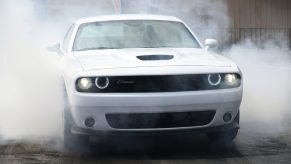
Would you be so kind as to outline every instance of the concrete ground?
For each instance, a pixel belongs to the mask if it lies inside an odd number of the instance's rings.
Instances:
[[[91,152],[80,155],[64,155],[58,151],[49,148],[57,145],[58,143],[51,141],[44,144],[32,144],[23,142],[11,141],[2,143],[0,147],[0,164],[7,164],[30,163],[42,163],[77,164],[82,163],[86,164],[101,163],[125,163],[129,164],[144,163],[158,163],[162,164],[181,163],[238,163],[291,163],[291,129],[286,128],[279,133],[266,133],[259,131],[256,132],[250,129],[248,124],[243,124],[239,134],[233,143],[224,146],[220,146],[210,143],[205,135],[166,136],[156,137],[142,137],[137,138],[129,137],[124,137],[112,138],[101,141],[97,144],[93,144]]]

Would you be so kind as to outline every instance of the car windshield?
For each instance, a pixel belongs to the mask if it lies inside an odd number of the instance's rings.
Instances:
[[[128,20],[126,21],[110,21],[87,23],[80,25],[75,38],[74,42],[73,51],[80,51],[102,49],[112,49],[135,48],[158,48],[162,47],[177,48],[201,48],[199,44],[195,38],[185,26],[182,22],[168,21],[140,20]]]

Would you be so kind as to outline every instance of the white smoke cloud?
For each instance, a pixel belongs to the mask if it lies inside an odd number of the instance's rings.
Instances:
[[[88,16],[108,14],[113,14],[117,13],[112,5],[112,1],[102,0],[91,2],[77,1],[73,3],[59,3],[55,1],[44,7],[39,1],[25,0],[1,0],[0,5],[0,73],[1,77],[0,86],[0,136],[7,139],[30,139],[34,137],[58,137],[61,132],[61,117],[62,103],[61,82],[59,78],[59,73],[57,55],[48,54],[44,48],[61,39],[66,29],[76,18]],[[243,71],[244,79],[244,97],[241,109],[241,121],[245,129],[258,128],[262,130],[279,129],[286,118],[285,114],[290,113],[290,103],[289,99],[291,90],[289,83],[290,79],[290,61],[289,56],[290,52],[287,46],[278,45],[268,41],[263,47],[259,48],[250,42],[241,42],[223,53],[237,62]],[[229,26],[228,8],[224,0],[166,0],[162,1],[144,0],[138,0],[125,4],[126,13],[140,13],[173,15],[185,20],[200,38],[213,37],[220,39],[226,36],[217,29]],[[46,12],[42,11],[45,7],[49,8]]]
[[[271,41],[268,41],[259,47],[249,40],[246,40],[239,44],[233,46],[224,52],[227,55],[239,65],[243,73],[244,81],[244,88],[243,101],[241,107],[241,121],[243,129],[247,131],[249,130],[254,132],[271,133],[273,134],[284,131],[289,126],[286,126],[286,122],[291,113],[291,103],[290,99],[291,95],[291,87],[289,83],[291,79],[291,53],[287,45],[282,44],[278,45]]]
[[[41,25],[40,22],[36,22],[32,1],[26,0],[3,0],[0,6],[1,27],[0,34],[0,57],[1,61],[0,70],[1,77],[0,86],[0,134],[3,139],[31,139],[31,137],[44,137],[55,136],[59,134],[61,97],[58,87],[58,72],[56,56],[50,55],[45,51],[45,45],[54,38],[53,34],[48,34],[44,31],[47,27]]]

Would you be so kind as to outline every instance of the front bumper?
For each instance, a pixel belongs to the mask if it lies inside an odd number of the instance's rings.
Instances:
[[[239,129],[239,123],[234,120],[232,122],[224,125],[211,127],[198,128],[184,129],[174,129],[176,130],[170,129],[171,130],[164,129],[166,130],[153,131],[149,130],[145,131],[115,131],[117,130],[111,131],[104,131],[100,130],[84,129],[79,127],[75,125],[71,127],[71,133],[79,135],[98,136],[102,136],[127,135],[125,136],[132,135],[176,135],[183,134],[202,133],[221,132],[235,129]],[[239,115],[235,116],[239,118]]]
[[[133,93],[99,94],[92,94],[75,92],[69,95],[70,108],[75,124],[71,129],[72,133],[79,134],[97,135],[100,134],[165,134],[174,132],[175,133],[214,131],[225,129],[233,129],[239,127],[233,121],[238,113],[242,97],[242,88],[206,91],[180,92],[156,93]],[[213,119],[209,124],[200,126],[165,128],[125,129],[117,129],[110,126],[106,119],[106,114],[150,113],[180,112],[203,111],[208,111],[210,110],[215,110],[216,112]],[[90,128],[87,128],[84,123],[85,119],[89,117],[94,118],[96,122],[94,126]],[[229,113],[234,117],[227,123],[223,120],[223,116],[225,113]]]

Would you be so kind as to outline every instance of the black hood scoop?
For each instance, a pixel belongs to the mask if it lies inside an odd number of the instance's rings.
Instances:
[[[138,59],[143,61],[147,61],[160,60],[170,60],[174,58],[174,56],[172,55],[140,55],[142,56],[137,56]]]

